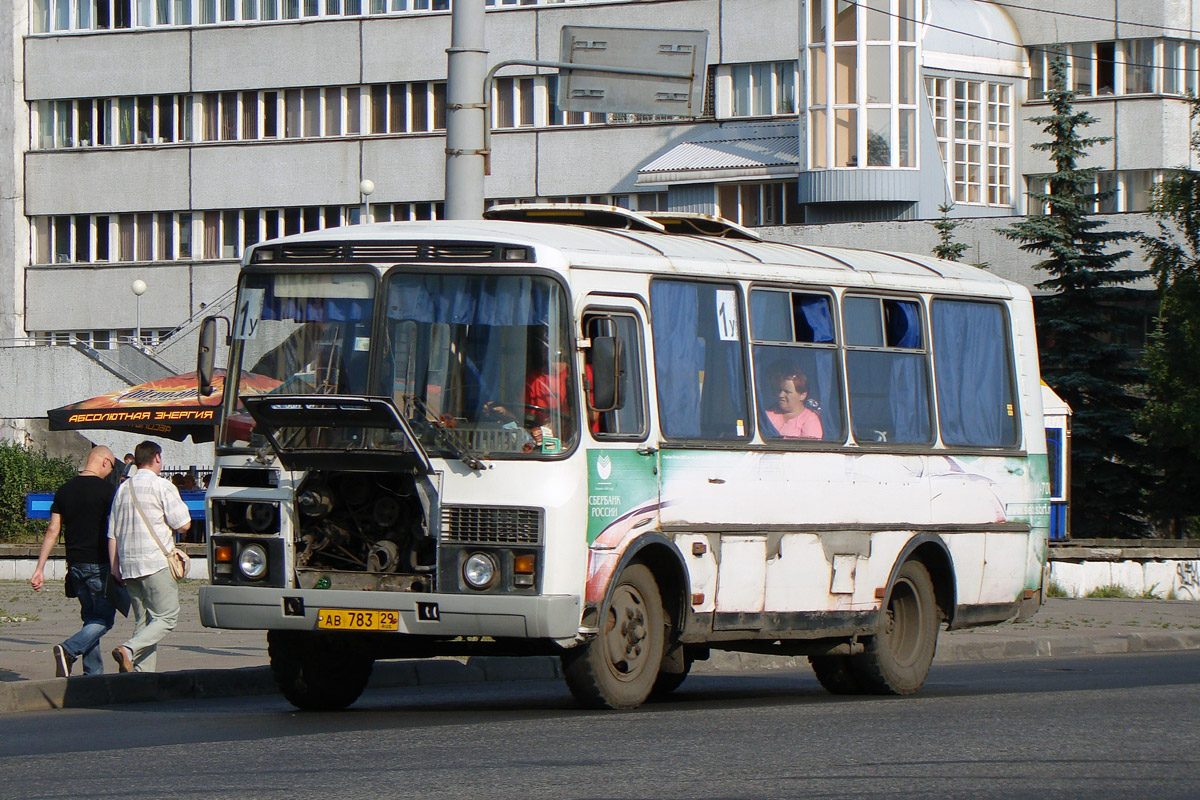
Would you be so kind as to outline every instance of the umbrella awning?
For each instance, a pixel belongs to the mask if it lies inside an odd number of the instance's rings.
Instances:
[[[125,388],[48,411],[49,429],[54,430],[114,430],[167,438],[179,441],[191,436],[194,442],[212,441],[215,427],[220,420],[225,376],[225,370],[216,370],[213,379],[214,393],[206,398],[198,394],[196,372],[172,376]],[[244,394],[268,393],[279,385],[279,381],[262,375],[243,373],[238,389]]]

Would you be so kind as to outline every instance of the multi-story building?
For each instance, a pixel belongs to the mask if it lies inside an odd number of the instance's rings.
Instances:
[[[1091,153],[1101,187],[1116,190],[1097,210],[1118,215],[1145,211],[1149,188],[1165,169],[1189,164],[1187,93],[1197,91],[1200,2],[878,0],[488,0],[485,37],[491,64],[510,59],[557,60],[562,25],[693,28],[709,31],[705,111],[698,119],[574,112],[558,107],[555,70],[512,67],[501,72],[490,97],[493,152],[486,201],[572,200],[719,214],[779,239],[929,251],[939,206],[952,203],[971,257],[1007,276],[1033,284],[1029,258],[993,232],[1008,218],[1027,213],[1026,192],[1048,170],[1045,156],[1029,149],[1044,136],[1029,118],[1043,112],[1048,59],[1063,51],[1079,105],[1101,120],[1089,133],[1114,137]],[[0,339],[52,344],[81,341],[103,351],[139,332],[148,347],[227,294],[245,245],[281,234],[360,222],[368,209],[373,220],[428,219],[442,215],[446,64],[451,0],[12,0],[0,9],[0,152]],[[368,199],[359,193],[364,178],[378,187]],[[129,290],[136,279],[148,285],[140,299]]]

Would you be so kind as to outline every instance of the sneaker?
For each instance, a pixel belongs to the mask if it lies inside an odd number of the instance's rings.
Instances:
[[[69,677],[73,663],[77,659],[67,653],[62,645],[53,645],[53,654],[55,662],[56,676],[62,678]]]
[[[129,673],[134,671],[134,666],[129,649],[124,646],[119,646],[112,651],[112,655],[118,666],[119,673]]]

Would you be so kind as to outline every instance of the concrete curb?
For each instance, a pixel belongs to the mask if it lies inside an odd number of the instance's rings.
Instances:
[[[114,674],[66,679],[0,682],[0,713],[95,707],[146,702],[276,694],[277,688],[269,667],[249,667],[236,669],[209,669],[156,673]],[[1097,637],[1081,636],[1055,639],[1039,637],[1003,641],[958,643],[942,636],[934,663],[945,663],[1190,650],[1200,650],[1200,632],[1185,633],[1122,634]],[[525,657],[480,656],[461,661],[449,659],[377,662],[367,688],[386,688],[560,679],[562,675],[559,659],[551,656]],[[808,662],[805,656],[780,656],[714,651],[710,659],[694,663],[695,674],[744,670],[807,669]]]

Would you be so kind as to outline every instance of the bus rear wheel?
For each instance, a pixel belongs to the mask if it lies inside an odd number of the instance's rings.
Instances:
[[[314,632],[268,630],[268,652],[271,668],[281,692],[290,703],[303,710],[338,710],[346,708],[360,696],[372,672],[374,659],[348,637]]]
[[[918,561],[910,560],[902,564],[886,601],[881,629],[867,642],[865,652],[851,657],[852,669],[864,692],[903,695],[916,692],[923,684],[928,674],[934,656],[940,621],[932,580],[925,566]]]
[[[564,652],[562,656],[564,675],[570,690],[580,704],[590,708],[609,709],[633,709],[644,703],[655,686],[663,656],[666,635],[665,616],[660,592],[649,567],[634,563],[622,572],[613,591],[610,602],[603,614],[599,633],[589,641]]]

